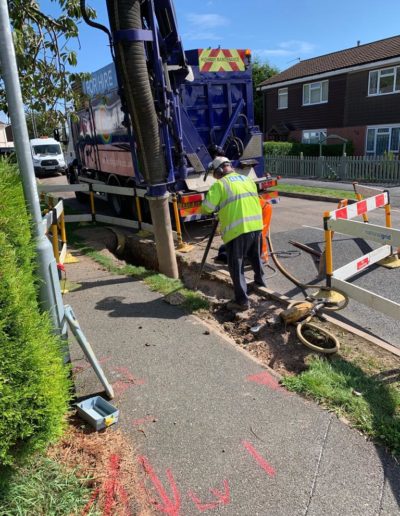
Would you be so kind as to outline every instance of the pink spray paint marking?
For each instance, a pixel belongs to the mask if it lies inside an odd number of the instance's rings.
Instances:
[[[147,457],[143,456],[139,456],[138,459],[139,463],[143,466],[145,472],[150,479],[154,487],[157,491],[162,503],[154,501],[156,509],[170,516],[179,516],[181,507],[181,496],[170,468],[166,470],[166,474],[172,493],[172,498],[169,497],[162,483],[150,463]]]
[[[142,418],[134,419],[131,423],[135,426],[139,426],[143,424],[156,421],[156,418],[153,416],[149,415]]]
[[[121,459],[118,455],[113,454],[110,458],[108,472],[109,476],[105,482],[104,481],[103,489],[105,496],[103,516],[112,516],[114,506],[118,498],[123,502],[124,508],[124,512],[126,516],[130,515],[129,508],[129,500],[126,492],[119,480],[120,463]]]
[[[287,393],[287,391],[281,386],[276,378],[271,374],[267,371],[263,371],[263,372],[253,375],[247,377],[246,380],[252,382],[269,387],[273,390],[279,391]]]
[[[77,364],[72,368],[72,373],[76,375],[82,372],[87,370],[92,367],[91,364],[84,359],[80,360],[79,360]],[[110,360],[110,357],[104,357],[98,360],[98,363],[102,365],[109,360]]]
[[[116,381],[113,385],[115,396],[119,397],[127,391],[130,387],[140,385],[142,385],[146,382],[142,379],[135,378],[129,369],[125,367],[115,367],[113,372],[119,373],[123,378]]]
[[[272,478],[275,476],[276,472],[274,468],[259,454],[253,446],[252,444],[247,441],[242,441],[242,444],[249,453],[256,461],[260,466],[267,474],[268,476]]]
[[[228,505],[230,502],[230,491],[228,481],[224,479],[223,483],[224,487],[224,492],[220,491],[216,489],[210,489],[211,493],[218,499],[216,501],[203,503],[197,496],[193,491],[189,491],[188,495],[192,500],[196,506],[199,511],[202,512],[209,510],[214,509],[221,505]]]

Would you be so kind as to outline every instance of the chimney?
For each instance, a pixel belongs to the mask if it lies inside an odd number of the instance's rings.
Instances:
[[[360,46],[360,40],[357,40],[357,47]]]

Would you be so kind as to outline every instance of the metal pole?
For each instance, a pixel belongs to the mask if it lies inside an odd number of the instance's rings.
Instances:
[[[40,300],[42,308],[50,312],[56,332],[61,334],[61,326],[64,316],[63,304],[57,270],[51,244],[45,235],[33,165],[25,116],[16,60],[11,31],[7,0],[0,0],[0,57],[1,67],[7,98],[8,108],[12,126],[16,150],[26,203],[32,218],[32,224],[36,246],[38,265],[38,273],[41,280],[40,285]]]

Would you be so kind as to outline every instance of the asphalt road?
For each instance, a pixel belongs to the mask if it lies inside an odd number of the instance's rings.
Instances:
[[[326,211],[335,209],[335,205],[331,203],[282,197],[281,202],[274,207],[274,211],[271,232],[275,251],[296,249],[287,242],[291,240],[298,241],[318,250],[322,250],[324,246],[324,240],[322,214]],[[349,306],[336,315],[341,318],[378,337],[400,348],[400,341],[398,329],[399,322],[351,299]],[[372,266],[367,273],[361,274],[352,281],[357,285],[396,302],[400,302],[400,269],[388,269],[377,266]],[[334,238],[333,249],[334,265],[335,269],[368,252],[378,246],[373,243],[369,246],[367,242],[336,233]],[[302,253],[298,256],[292,257],[280,257],[281,262],[289,271],[303,282],[308,283],[314,282],[318,272],[316,264],[312,256],[306,253]],[[280,274],[276,274],[268,280],[268,287],[290,297],[299,292],[296,287]],[[370,223],[384,225],[385,221],[383,209],[370,214]],[[392,208],[392,220],[394,228],[400,228],[400,209]]]
[[[323,230],[323,212],[336,209],[335,203],[292,198],[282,196],[279,204],[274,205],[271,233],[275,251],[297,250],[287,242],[291,240],[299,241],[317,250],[324,249]],[[400,348],[400,341],[398,329],[399,323],[394,319],[384,315],[351,299],[349,306],[336,315],[341,319],[362,329]],[[353,279],[355,284],[396,302],[400,302],[400,269],[391,270],[373,265],[367,272]],[[334,238],[333,252],[335,269],[368,252],[378,246],[372,242],[370,247],[366,242],[337,233]],[[301,252],[289,255],[278,255],[282,263],[289,272],[305,283],[315,282],[318,271],[314,259],[307,253]],[[290,297],[297,295],[300,291],[283,276],[267,268],[268,287]],[[400,228],[400,188],[391,188],[393,228]],[[187,230],[194,239],[204,238],[210,230],[210,223],[195,223],[187,226]],[[352,190],[351,184],[321,182],[289,179],[282,182],[347,189]],[[74,210],[87,212],[89,207],[76,202],[73,193],[63,193],[59,195],[68,199],[68,203]],[[378,210],[370,214],[371,223],[384,225],[384,210]],[[66,184],[65,175],[41,179],[45,184]],[[98,210],[110,211],[106,203],[96,201]],[[217,238],[214,243],[214,254],[220,242]],[[269,264],[273,266],[271,259]]]
[[[140,280],[112,275],[83,255],[78,263],[67,265],[68,278],[81,286],[66,295],[66,302],[71,305],[109,380],[113,385],[116,396],[112,403],[120,409],[119,427],[132,443],[134,459],[142,471],[145,489],[155,505],[155,512],[172,516],[194,516],[207,512],[229,516],[316,516],[327,515],[360,516],[398,516],[400,497],[399,466],[380,448],[321,407],[284,390],[274,376],[246,353],[195,317],[185,315],[180,308],[164,302],[161,295],[148,289]],[[71,354],[77,396],[95,396],[100,384],[78,346],[71,343]]]

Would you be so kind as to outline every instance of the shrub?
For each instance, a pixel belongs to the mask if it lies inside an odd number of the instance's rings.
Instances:
[[[299,156],[302,152],[304,156],[319,156],[319,144],[305,144],[297,142],[275,142],[269,141],[264,143],[264,155],[280,156],[285,155],[290,155]],[[322,145],[322,156],[341,156],[343,152],[343,148],[342,144],[331,144],[327,145]],[[354,146],[352,142],[348,142],[346,145],[346,153],[349,157],[354,154]]]
[[[49,315],[41,313],[38,308],[37,297],[37,283],[35,279],[35,254],[30,232],[29,218],[26,212],[20,179],[17,170],[5,162],[0,162],[0,363],[0,464],[11,464],[18,455],[43,448],[62,433],[64,416],[68,408],[70,383],[68,377],[68,370],[63,364],[60,339],[52,333]]]

